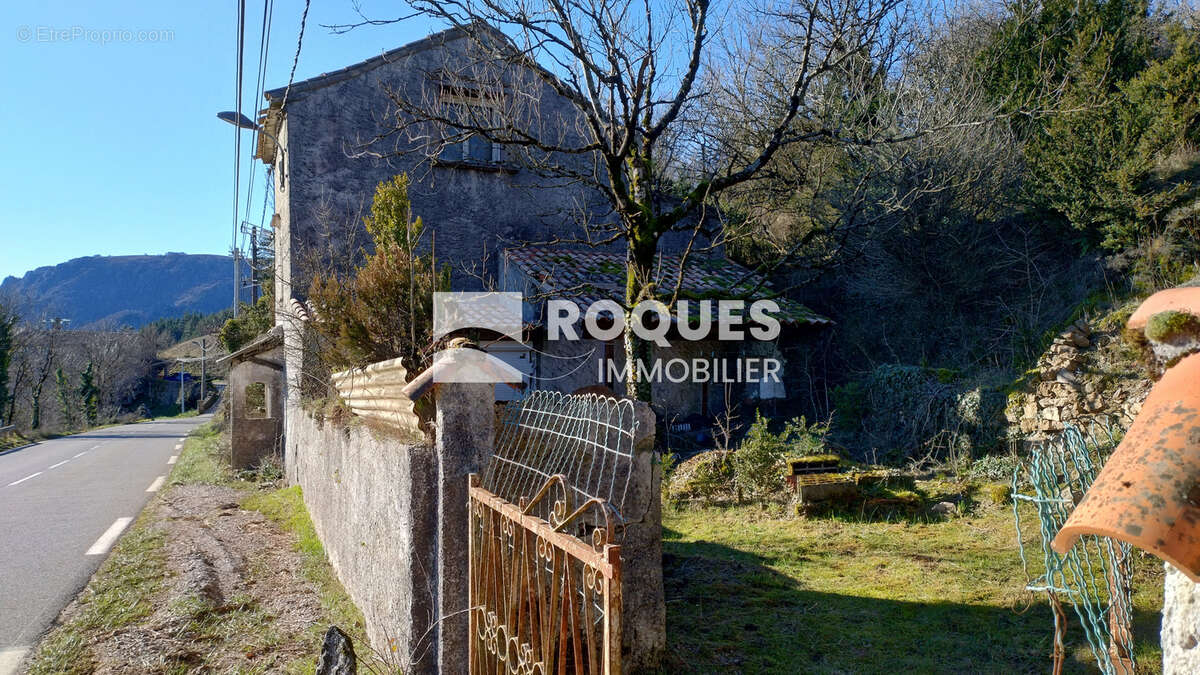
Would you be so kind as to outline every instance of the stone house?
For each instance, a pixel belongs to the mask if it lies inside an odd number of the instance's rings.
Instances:
[[[291,297],[304,297],[309,279],[302,258],[306,249],[325,245],[330,234],[344,236],[347,226],[360,225],[378,184],[404,172],[410,176],[411,213],[422,218],[437,259],[454,266],[456,291],[482,287],[464,268],[474,265],[496,274],[498,253],[508,244],[582,234],[576,222],[603,209],[601,196],[572,185],[550,185],[545,177],[520,165],[506,149],[476,137],[448,146],[428,138],[410,138],[396,130],[399,113],[393,98],[402,95],[412,100],[462,98],[460,93],[448,91],[440,74],[466,61],[470,42],[460,29],[449,29],[353,65],[264,93],[269,106],[259,116],[267,134],[260,134],[257,156],[274,168],[276,297],[282,311]],[[546,88],[540,92],[540,112],[548,120],[564,120],[572,114],[568,104]]]
[[[742,340],[720,340],[715,328],[703,339],[685,339],[674,325],[666,337],[671,346],[654,348],[654,360],[664,367],[657,379],[650,378],[654,405],[668,421],[697,416],[708,418],[736,404],[786,398],[786,359],[780,350],[780,342],[799,342],[832,323],[795,301],[778,296],[769,284],[761,283],[751,271],[722,257],[690,257],[681,279],[679,299],[690,301],[688,312],[698,312],[700,303],[706,300],[716,326],[716,300],[740,298],[744,300],[773,299],[779,305],[780,336],[770,340],[757,340],[746,333]],[[625,363],[623,338],[598,339],[577,322],[579,340],[554,339],[547,331],[547,299],[566,298],[582,309],[600,300],[623,300],[625,274],[624,255],[602,250],[528,246],[504,251],[500,290],[523,293],[525,300],[526,345],[500,340],[486,348],[528,374],[533,387],[567,392],[599,386],[624,394],[624,381],[619,375]],[[680,263],[679,255],[665,254],[660,257],[660,288],[671,289]],[[769,359],[783,366],[777,378],[764,377],[763,364]],[[513,390],[498,384],[497,398],[511,396]],[[704,370],[698,370],[696,361],[704,361]]]
[[[436,128],[424,136],[400,133],[398,98],[480,106],[459,88],[447,87],[445,72],[461,71],[470,60],[471,39],[460,29],[449,29],[350,66],[264,93],[269,106],[259,116],[266,133],[260,134],[256,156],[273,167],[276,317],[284,329],[288,406],[299,404],[289,392],[299,390],[304,363],[301,316],[311,270],[305,266],[315,250],[335,248],[360,225],[378,184],[402,172],[409,174],[412,213],[422,218],[428,240],[423,243],[440,264],[451,264],[453,291],[483,289],[479,272],[515,290],[527,283],[510,276],[549,257],[535,248],[528,258],[517,252],[531,243],[586,237],[585,226],[611,217],[611,208],[602,194],[577,182],[556,181],[518,161],[516,155],[477,136],[449,145],[440,141]],[[535,96],[539,125],[557,124],[564,138],[578,133],[574,107],[536,77],[522,86],[540,88]],[[723,406],[727,391],[702,387],[692,392],[689,385],[660,391],[664,407],[707,415]],[[547,369],[536,385],[568,391],[587,385],[614,384],[596,376],[596,368],[583,369],[576,377],[551,378],[548,358],[538,360],[536,367]],[[534,364],[528,348],[514,344],[494,344],[490,349],[523,368]],[[795,320],[788,323],[788,332],[830,323],[797,305]],[[659,243],[663,255],[679,254],[688,243],[689,232],[672,232]],[[592,253],[611,257],[610,264],[621,265],[620,242]],[[714,356],[718,345],[686,345],[696,355]],[[783,392],[754,389],[751,398],[780,396]],[[589,157],[568,157],[562,161],[590,164]],[[724,259],[715,257],[715,267],[734,270]]]

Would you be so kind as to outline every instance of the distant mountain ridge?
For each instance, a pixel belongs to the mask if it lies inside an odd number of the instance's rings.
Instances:
[[[207,314],[229,307],[232,301],[232,258],[228,256],[171,252],[160,255],[94,256],[73,259],[57,265],[37,268],[20,277],[6,277],[0,285],[0,297],[14,298],[29,319],[61,317],[71,320],[71,328],[114,328],[122,326],[139,327],[158,318],[179,316],[189,312]]]

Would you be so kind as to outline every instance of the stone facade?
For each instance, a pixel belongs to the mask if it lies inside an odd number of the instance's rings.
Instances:
[[[1099,429],[1114,423],[1125,427],[1135,417],[1150,388],[1150,383],[1140,376],[1113,376],[1109,358],[1121,338],[1118,330],[1096,331],[1086,319],[1079,319],[1056,337],[1030,373],[1024,392],[1013,397],[1006,411],[1007,420],[1027,442],[1043,441],[1061,432],[1068,423],[1087,431],[1094,423]]]
[[[470,41],[456,29],[439,33],[348,68],[266,93],[272,112],[267,126],[276,130],[282,149],[269,142],[266,160],[275,165],[276,238],[276,296],[282,310],[291,297],[306,295],[308,280],[303,260],[307,249],[323,247],[360,225],[379,183],[406,172],[412,180],[409,191],[413,215],[421,217],[426,227],[425,250],[435,247],[436,258],[454,266],[456,290],[471,290],[479,283],[462,268],[483,263],[495,275],[500,251],[517,243],[580,235],[582,217],[602,212],[602,197],[575,184],[549,180],[503,155],[495,162],[448,162],[431,156],[438,148],[395,134],[396,107],[392,94],[418,101],[437,96],[437,73],[463,66]],[[570,130],[571,107],[544,86],[538,104],[538,113]],[[286,92],[286,112],[277,113]]]
[[[1200,672],[1200,585],[1193,582],[1183,573],[1176,569],[1169,563],[1165,563],[1164,598],[1160,639],[1163,653],[1164,675],[1189,675]]]

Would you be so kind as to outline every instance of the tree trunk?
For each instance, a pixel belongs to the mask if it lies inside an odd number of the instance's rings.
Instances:
[[[654,297],[653,268],[659,238],[653,233],[653,225],[644,215],[634,220],[629,229],[631,236],[628,243],[625,328],[624,332],[626,362],[628,366],[627,396],[649,403],[652,399],[651,383],[640,377],[639,364],[644,364],[649,370],[653,356],[653,344],[634,334],[632,309],[639,301]]]

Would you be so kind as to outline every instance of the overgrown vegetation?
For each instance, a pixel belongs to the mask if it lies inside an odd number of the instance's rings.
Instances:
[[[230,317],[225,320],[218,334],[218,338],[224,348],[231,353],[252,341],[275,325],[274,314],[274,298],[269,289],[253,304],[241,303],[238,317]]]
[[[336,269],[314,276],[309,292],[309,298],[317,318],[313,325],[320,343],[316,352],[329,370],[338,370],[400,357],[410,372],[416,372],[432,354],[432,293],[449,289],[450,270],[448,266],[438,270],[433,258],[417,253],[423,242],[424,223],[413,215],[408,197],[409,178],[403,173],[378,185],[365,227],[372,240],[373,251],[351,251],[363,261],[346,269]]]
[[[1167,212],[1196,197],[1193,187],[1194,171],[1171,171],[1166,160],[1178,153],[1192,153],[1200,135],[1200,52],[1195,22],[1184,7],[1151,8],[1148,2],[1052,0],[1048,2],[1015,2],[987,52],[992,89],[1000,97],[1017,90],[1022,106],[1052,112],[1048,115],[1021,118],[1013,124],[1025,141],[1024,152],[1030,171],[1029,190],[1038,205],[1060,216],[1090,242],[1116,252],[1132,249],[1176,226],[1196,231],[1195,216],[1182,223],[1169,222]]]
[[[13,341],[13,336],[18,318],[15,313],[2,302],[0,302],[0,427],[7,426],[12,415],[12,406],[9,401],[11,395],[9,391],[9,369],[12,361]]]
[[[226,454],[227,440],[217,422],[213,421],[200,426],[189,435],[185,442],[185,446],[168,478],[168,485],[193,484],[230,484],[234,479]]]
[[[828,430],[828,425],[808,424],[803,417],[787,421],[780,432],[772,433],[769,427],[769,420],[756,411],[756,416],[740,446],[729,457],[734,485],[740,498],[758,499],[777,496],[783,486],[784,459],[790,456],[810,456],[825,453],[824,438]]]
[[[777,433],[771,430],[771,421],[756,411],[756,418],[735,450],[715,450],[702,453],[676,466],[673,457],[669,466],[664,464],[664,495],[667,501],[699,501],[703,503],[757,501],[780,501],[784,496],[784,463],[787,458],[820,456],[828,452],[825,442],[829,429],[828,424],[810,423],[803,417],[788,420]]]
[[[68,330],[65,321],[34,321],[30,310],[8,298],[0,299],[0,426],[11,424],[28,437],[46,436],[136,418],[139,410],[156,407],[163,396],[159,376],[164,369],[157,364],[157,333],[151,330],[137,331],[126,328],[104,327],[91,330]]]

